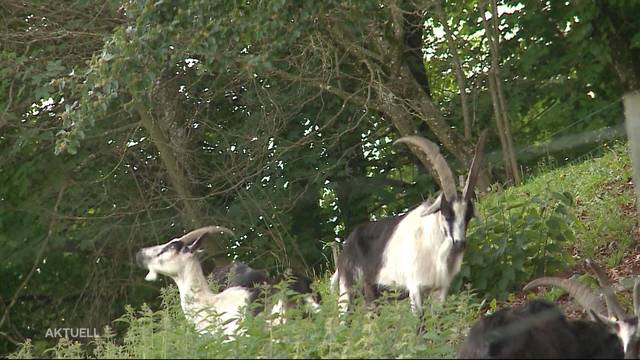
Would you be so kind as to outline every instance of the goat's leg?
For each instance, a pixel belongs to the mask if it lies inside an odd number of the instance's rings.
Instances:
[[[424,326],[423,316],[422,299],[422,289],[418,287],[414,287],[409,289],[409,294],[412,312],[418,317],[419,323],[417,330],[417,334],[419,335],[423,334],[425,329]]]
[[[417,316],[421,317],[423,312],[422,305],[422,295],[420,287],[417,287],[409,289],[409,294],[412,312]]]
[[[373,305],[374,300],[377,298],[377,292],[376,285],[371,283],[365,280],[364,285],[364,291],[365,303],[367,307],[371,308]]]
[[[370,319],[377,315],[374,302],[378,296],[377,285],[371,282],[365,281],[363,285],[364,297],[365,301],[365,305],[368,311],[367,315]]]
[[[443,303],[445,300],[448,293],[448,287],[442,287],[436,290],[436,299],[441,303]]]
[[[339,281],[339,288],[338,307],[340,316],[344,317],[348,311],[350,302],[350,285],[352,284],[347,284],[346,279],[342,276],[340,276]],[[341,323],[344,323],[345,319],[343,318]]]

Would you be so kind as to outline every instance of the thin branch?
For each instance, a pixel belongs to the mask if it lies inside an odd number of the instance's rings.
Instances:
[[[66,187],[64,183],[58,194],[56,202],[53,208],[53,214],[51,219],[49,225],[46,237],[43,240],[33,265],[30,271],[18,287],[12,299],[6,308],[2,318],[0,321],[0,327],[1,329],[7,319],[12,308],[15,304],[20,294],[24,289],[32,277],[41,261],[50,239],[54,232],[54,228],[60,218],[56,215]]]
[[[435,0],[435,10],[440,22],[443,27],[449,50],[453,60],[456,77],[460,91],[460,97],[462,109],[464,128],[464,137],[467,141],[471,139],[471,118],[466,91],[465,77],[457,47],[454,40],[452,32],[447,22],[447,18],[441,3],[440,0]]]

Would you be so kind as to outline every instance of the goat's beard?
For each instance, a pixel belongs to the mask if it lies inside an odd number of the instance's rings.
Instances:
[[[149,271],[145,278],[146,281],[153,281],[157,280],[158,276],[158,275],[155,271],[151,270],[149,270]]]

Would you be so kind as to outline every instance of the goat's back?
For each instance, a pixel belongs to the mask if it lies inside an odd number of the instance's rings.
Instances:
[[[287,283],[287,288],[299,294],[307,294],[311,296],[315,302],[319,304],[321,301],[321,297],[319,293],[315,291],[311,286],[312,284],[312,280],[306,276],[298,272],[290,273],[277,277],[275,281],[277,283],[284,281]]]
[[[254,288],[264,284],[269,284],[269,278],[265,272],[254,269],[242,262],[233,262],[229,264],[221,267],[216,267],[212,272],[213,279],[221,288],[221,290],[232,287],[239,286],[247,288]]]
[[[345,241],[344,247],[338,259],[338,266],[340,277],[344,277],[349,284],[352,284],[355,280],[356,275],[361,275],[370,280],[375,280],[382,265],[384,251],[387,245],[398,225],[406,215],[401,215],[363,223],[356,226],[351,232]]]
[[[304,299],[290,298],[286,306],[289,308],[299,305],[297,300],[302,300],[302,302],[313,303],[311,306],[317,308],[321,300],[321,295],[311,288],[312,281],[307,277],[299,273],[288,273],[273,279],[269,278],[266,272],[254,269],[245,263],[235,261],[227,265],[215,268],[212,272],[213,279],[220,286],[219,291],[234,287],[243,287],[250,291],[251,295],[251,300],[254,304],[254,314],[264,310],[264,302],[265,298],[275,294],[279,290],[275,285],[283,281],[287,283],[286,288],[298,294],[305,295]]]
[[[503,309],[479,320],[473,325],[458,354],[459,358],[490,358],[494,359],[509,358],[581,358],[581,353],[576,338],[564,316],[557,307],[550,303],[542,300],[535,300],[517,308]]]

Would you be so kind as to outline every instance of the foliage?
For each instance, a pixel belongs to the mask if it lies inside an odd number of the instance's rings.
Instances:
[[[627,252],[629,246],[633,244],[635,220],[634,211],[635,197],[631,180],[631,169],[628,144],[620,142],[606,143],[601,147],[593,149],[591,153],[569,164],[556,164],[552,167],[548,164],[540,165],[538,174],[519,190],[514,191],[533,194],[540,194],[547,191],[570,192],[575,195],[575,215],[580,219],[571,226],[576,236],[575,247],[580,250],[582,256],[598,259],[609,267],[615,266]]]
[[[515,192],[510,191],[511,194],[502,194],[498,197],[490,196],[481,203],[481,223],[470,229],[469,240],[470,244],[457,282],[470,282],[471,286],[482,294],[503,298],[518,286],[533,278],[558,272],[571,263],[571,257],[566,249],[575,239],[573,229],[576,219],[572,213],[573,197],[570,193],[551,192],[543,195],[519,196],[508,196]]]
[[[478,314],[478,305],[469,305],[473,298],[468,292],[453,296],[442,306],[434,305],[432,314],[428,312],[425,321],[426,333],[416,337],[417,318],[410,313],[408,300],[399,301],[381,300],[377,316],[366,311],[361,302],[356,305],[356,310],[348,316],[349,326],[341,325],[338,317],[336,296],[327,292],[327,279],[322,279],[319,287],[325,300],[320,311],[311,318],[303,319],[300,313],[292,310],[286,323],[270,328],[265,324],[266,315],[250,316],[243,322],[247,333],[230,342],[218,335],[198,335],[182,314],[179,303],[179,296],[174,285],[163,290],[163,307],[155,312],[145,305],[136,310],[128,306],[124,315],[116,321],[128,323],[127,333],[121,341],[111,337],[109,332],[85,345],[63,338],[47,353],[55,358],[80,357],[111,358],[328,358],[380,358],[453,357],[457,346],[470,323]],[[11,357],[22,358],[36,355],[27,344]]]
[[[456,280],[455,286],[460,287],[466,284],[488,297],[506,298],[510,292],[537,276],[554,274],[573,264],[574,257],[595,259],[610,267],[618,263],[633,241],[632,233],[635,225],[633,216],[610,216],[627,210],[634,202],[634,194],[628,183],[631,176],[627,145],[623,143],[604,144],[599,157],[592,154],[569,164],[556,168],[541,164],[539,174],[531,177],[521,186],[487,194],[478,202],[480,219],[472,222],[469,235],[470,244],[465,256],[460,276]]]
[[[234,229],[239,237],[216,242],[221,251],[215,260],[237,258],[273,272],[290,266],[304,272],[323,274],[329,267],[330,252],[325,245],[344,238],[359,221],[396,214],[436,193],[435,181],[414,156],[391,145],[401,135],[415,132],[443,143],[442,152],[458,174],[464,171],[471,141],[462,139],[459,90],[451,66],[451,51],[440,34],[440,23],[426,3],[410,1],[237,2],[198,0],[180,1],[72,1],[51,6],[46,0],[4,1],[0,7],[0,196],[0,279],[0,355],[31,337],[36,351],[51,345],[40,339],[41,329],[59,325],[100,327],[118,315],[125,303],[138,308],[144,300],[156,306],[158,287],[144,283],[132,257],[140,246],[167,241],[199,224],[217,223]],[[563,165],[593,148],[584,132],[622,123],[620,99],[626,81],[618,75],[619,39],[630,52],[638,52],[638,5],[633,2],[552,2],[499,0],[506,11],[500,15],[500,65],[515,145],[535,144],[551,152],[544,156]],[[627,156],[614,149],[621,162],[579,165],[541,175],[559,193],[570,192],[576,200],[575,214],[583,221],[568,225],[577,236],[576,247],[587,254],[605,256],[610,264],[617,262],[632,240],[630,216],[609,216],[630,203],[630,192],[609,192],[603,182],[628,182]],[[519,199],[489,200],[484,208],[486,223],[475,226],[471,247],[502,270],[511,260],[492,258],[491,247],[522,254],[511,242],[523,236],[517,228],[499,229],[511,215],[524,231],[540,230],[535,239],[555,244],[558,239],[546,222],[557,215],[558,204],[544,195],[551,186],[529,183]],[[475,1],[452,1],[442,5],[462,62],[474,119],[472,134],[493,124],[491,102],[487,90],[488,49]],[[529,274],[554,268],[552,255],[549,261],[535,257],[525,259],[521,278],[491,282],[480,296],[501,296]],[[495,136],[487,145],[488,173],[492,182],[501,183],[500,151]],[[521,152],[520,162],[527,173],[537,173],[540,152]],[[506,209],[536,195],[543,203]],[[550,250],[524,238],[530,252]],[[127,325],[118,321],[113,330],[120,335]],[[473,285],[483,285],[481,279],[463,278]],[[411,25],[427,23],[423,32]]]

